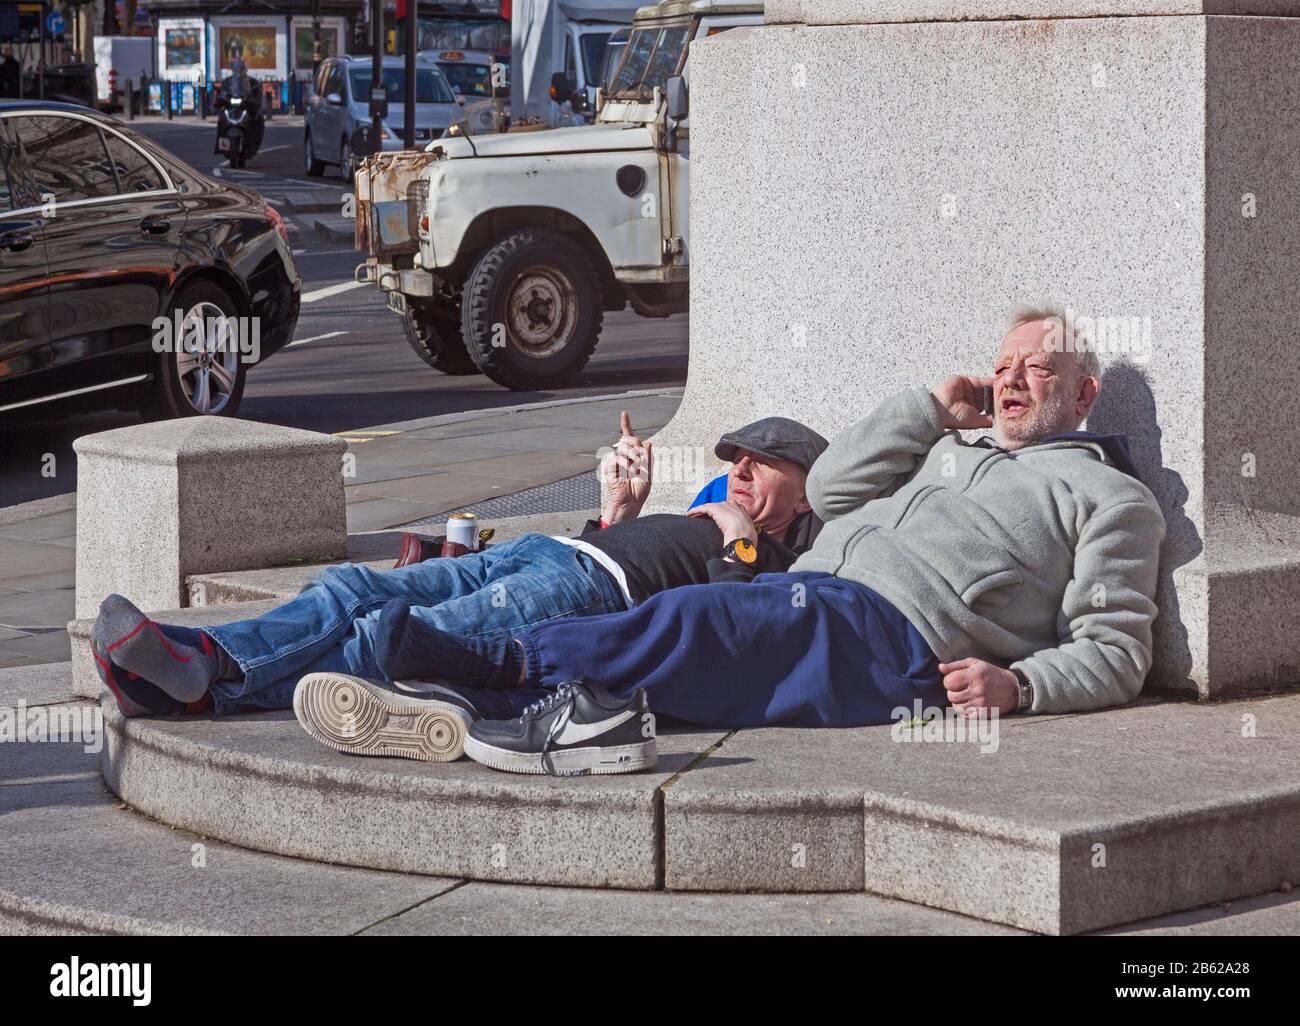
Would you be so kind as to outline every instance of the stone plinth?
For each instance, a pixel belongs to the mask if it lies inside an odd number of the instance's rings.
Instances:
[[[191,574],[270,566],[299,560],[322,562],[342,557],[347,550],[341,458],[347,447],[343,440],[317,433],[219,417],[198,417],[129,427],[85,436],[73,443],[78,456],[76,615],[93,617],[103,596],[115,590],[147,610],[180,607],[186,602],[185,577]]]
[[[678,414],[655,439],[656,450],[711,444],[721,430],[763,414],[798,417],[831,436],[897,389],[958,373],[988,373],[1014,307],[1048,300],[1084,316],[1137,326],[1127,345],[1103,354],[1105,383],[1088,428],[1128,433],[1136,458],[1168,521],[1151,685],[1209,696],[1294,684],[1300,675],[1300,427],[1288,394],[1300,374],[1300,163],[1300,18],[1206,14],[1300,14],[1300,3],[1222,2],[964,3],[772,0],[769,23],[709,38],[692,54],[692,328],[688,386]],[[679,508],[691,486],[656,488],[655,510]],[[749,375],[738,388],[738,353]]]

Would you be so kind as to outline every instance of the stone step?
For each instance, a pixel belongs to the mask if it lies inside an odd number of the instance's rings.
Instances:
[[[113,726],[111,712],[83,737],[58,743],[0,744],[0,814],[5,822],[6,858],[0,861],[0,933],[391,933],[791,933],[938,934],[1015,932],[1012,928],[851,888],[845,892],[732,893],[525,886],[346,866],[252,850],[155,822],[115,800],[104,787],[99,765],[121,763],[123,734],[131,735],[131,760],[142,755],[139,721]],[[483,799],[509,835],[492,843],[483,824],[467,828],[508,876],[514,855],[540,841],[549,856],[564,855],[563,835],[583,820],[608,842],[632,839],[605,828],[602,803],[620,789],[584,787],[593,781],[534,781],[530,801],[514,787],[529,778],[487,777],[477,766],[435,767],[339,757],[305,758],[289,732],[276,735],[276,716],[161,722],[164,728],[201,724],[230,733],[262,732],[261,744],[219,747],[220,737],[205,738],[217,777],[191,776],[191,795],[204,800],[209,783],[248,770],[261,779],[293,769],[273,765],[283,755],[301,777],[269,811],[274,822],[320,835],[334,827],[333,805],[352,806],[411,858],[430,845],[444,858],[459,840],[436,837],[440,828],[465,837],[469,801]],[[712,836],[722,849],[698,873],[715,878],[726,859],[742,860],[750,877],[762,877],[763,849],[776,848],[783,864],[794,844],[801,844],[811,869],[845,824],[834,821],[817,836],[815,809],[840,803],[847,788],[826,786],[834,766],[849,780],[871,763],[852,764],[849,752],[871,746],[873,731],[757,731],[727,735],[709,747],[704,759],[659,781],[668,887],[679,885]],[[1300,933],[1300,895],[1272,893],[1106,928],[1110,934],[1278,934]],[[99,709],[93,703],[56,701],[71,685],[70,666],[66,665],[0,672],[0,709],[22,702],[43,715],[92,717]],[[980,824],[978,809],[967,808],[969,847],[957,833],[938,859],[913,844],[913,875],[964,874],[980,888],[993,882],[977,870],[993,824]],[[1078,757],[1063,727],[1095,716],[1038,720],[1002,737],[1000,751],[1011,752],[1027,740]],[[1286,826],[1257,801],[1273,782],[1241,765],[1242,801],[1281,846],[1291,843]],[[1174,868],[1193,886],[1224,858],[1222,848],[1200,845],[1191,837]],[[960,796],[987,783],[946,746],[916,745],[935,754]],[[1158,746],[1155,757],[1118,775],[1121,800],[1132,779],[1165,777],[1185,751]],[[244,794],[228,787],[206,809],[226,807],[226,825],[259,813],[260,783]],[[1026,902],[1019,850],[1009,845],[994,868],[1011,903]],[[1230,713],[1256,716],[1257,740],[1295,725],[1271,699]],[[1108,871],[1135,872],[1129,861],[1151,857],[1152,848],[1112,842]],[[183,784],[170,766],[143,752],[150,763],[132,776],[158,774],[162,792]],[[1190,775],[1189,793],[1168,803],[1184,819],[1191,808],[1191,789],[1217,780],[1223,767],[1210,765],[1207,776]],[[1219,759],[1226,735],[1201,723],[1194,733],[1212,764]],[[1234,868],[1267,855],[1256,834],[1241,832]],[[421,803],[404,776],[422,777],[428,791],[442,789],[448,801]],[[176,751],[197,741],[174,729],[147,740]],[[664,749],[673,760],[704,743],[678,734]],[[1133,753],[1145,725],[1140,719],[1117,725]],[[1056,801],[1078,807],[1085,795],[1075,775]],[[1208,707],[1151,705],[1128,711],[1153,715]],[[751,820],[771,816],[771,823],[734,830],[739,809]],[[314,787],[314,797],[295,818],[286,807]],[[1075,889],[1061,905],[1064,911],[1092,896]],[[582,843],[573,854],[581,861],[602,844]],[[706,817],[698,831],[680,818],[688,812]],[[459,805],[460,818],[439,815],[441,804]],[[365,825],[342,836],[343,845],[355,845]],[[674,801],[674,793],[692,788],[697,801]],[[606,844],[601,859],[617,859],[617,844]],[[1173,721],[1162,728],[1179,733],[1190,724]],[[1149,903],[1128,905],[1130,921]],[[804,834],[795,831],[793,816],[803,816]],[[725,777],[700,789],[707,774]],[[928,778],[910,771],[923,792]]]
[[[355,933],[380,923],[455,886],[455,881],[314,863],[251,852],[161,825],[125,808],[103,785],[97,754],[76,741],[0,745],[0,817],[4,824],[4,858],[0,860],[0,934]],[[80,703],[63,709],[98,710],[94,704]]]
[[[467,761],[446,765],[354,758],[315,745],[288,712],[216,719],[125,720],[108,709],[103,771],[110,787],[131,805],[168,824],[268,852],[374,868],[517,883],[687,891],[807,892],[866,891],[1042,933],[1077,933],[1268,891],[1300,878],[1300,756],[1291,741],[1300,725],[1300,696],[1211,705],[1151,702],[1084,716],[1007,718],[999,723],[995,752],[972,742],[899,742],[890,727],[835,731],[781,730],[666,733],[657,772],[623,777],[556,780],[498,774]]]
[[[73,741],[56,744],[10,744],[0,747],[0,812],[5,824],[5,858],[0,861],[0,933],[77,935],[294,934],[382,934],[387,935],[604,933],[707,934],[1001,934],[1017,932],[965,917],[864,894],[814,895],[672,895],[661,892],[523,887],[340,866],[252,851],[159,824],[122,805],[102,784],[96,755]],[[97,707],[79,702],[79,713]]]
[[[207,606],[225,603],[275,599],[286,601],[297,595],[327,564],[301,564],[296,566],[190,575],[187,579],[190,606]],[[348,558],[376,569],[390,569],[401,550],[401,533],[407,531],[441,542],[443,527],[435,524],[414,526],[402,529],[350,535],[348,539]],[[494,530],[492,544],[498,544],[529,532],[571,537],[580,533],[589,513],[580,512],[497,518],[484,522]]]
[[[96,748],[63,735],[62,743],[0,744],[0,812],[5,824],[5,858],[0,861],[0,933],[77,935],[296,934],[472,935],[476,934],[735,935],[770,934],[989,935],[1017,933],[1015,929],[923,906],[864,893],[729,894],[544,887],[492,883],[340,866],[253,851],[155,822],[123,805],[103,787]],[[1300,931],[1300,896],[1270,895],[1111,928],[1109,934],[1295,934]],[[36,705],[50,681],[27,670],[31,691],[8,674],[0,682],[5,695]],[[45,709],[63,716],[93,714],[97,706],[82,701]]]

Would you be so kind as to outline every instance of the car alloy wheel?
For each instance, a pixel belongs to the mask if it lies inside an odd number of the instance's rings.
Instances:
[[[236,324],[214,303],[201,301],[185,312],[179,343],[175,347],[176,374],[185,397],[192,409],[199,414],[220,414],[231,401],[237,387],[241,354]]]

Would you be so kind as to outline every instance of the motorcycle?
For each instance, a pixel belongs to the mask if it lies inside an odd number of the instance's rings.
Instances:
[[[244,97],[230,96],[219,100],[217,152],[228,155],[231,168],[241,168],[256,154],[257,144],[256,122],[262,115],[255,105]]]

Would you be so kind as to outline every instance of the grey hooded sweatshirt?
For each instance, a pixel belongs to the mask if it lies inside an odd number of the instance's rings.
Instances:
[[[809,473],[806,492],[814,510],[826,523],[811,550],[795,561],[791,571],[822,571],[864,584],[889,601],[913,624],[942,662],[974,657],[1022,671],[1034,687],[1033,713],[1056,713],[1096,709],[1133,700],[1150,668],[1158,555],[1166,526],[1156,501],[1145,485],[1116,468],[1103,445],[1078,439],[1041,442],[1013,451],[964,443],[957,432],[943,429],[931,393],[918,387],[896,395],[834,440]]]

